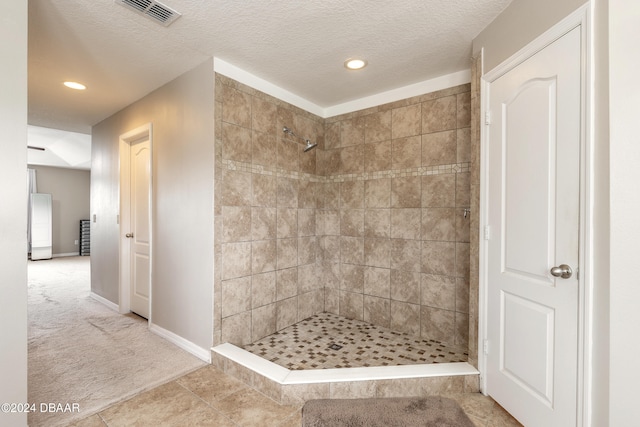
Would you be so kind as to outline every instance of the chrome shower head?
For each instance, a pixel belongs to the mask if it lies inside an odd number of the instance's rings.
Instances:
[[[317,145],[317,143],[311,143],[311,141],[310,140],[306,140],[306,145],[303,151],[306,152],[316,147]]]
[[[312,149],[317,146],[317,143],[312,143],[309,139],[305,139],[300,137],[294,133],[291,129],[285,126],[284,128],[283,126],[283,132],[292,136],[296,138],[306,142],[306,146],[305,146],[303,151],[306,152]]]

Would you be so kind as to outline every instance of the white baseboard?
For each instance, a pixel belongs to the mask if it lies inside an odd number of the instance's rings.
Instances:
[[[53,254],[52,256],[53,258],[62,257],[66,257],[79,256],[79,252],[73,252],[71,253],[63,253]]]
[[[91,291],[90,295],[92,298],[106,306],[111,309],[117,312],[119,312],[119,306],[111,301]]]
[[[149,325],[149,329],[154,333],[162,337],[186,351],[192,354],[202,360],[208,363],[211,363],[211,351],[204,349],[176,334],[150,322]]]
[[[208,363],[211,363],[211,351],[204,349],[176,334],[161,327],[149,322],[149,330],[165,339],[202,360]],[[114,311],[119,312],[119,306],[105,298],[91,291],[90,296]]]

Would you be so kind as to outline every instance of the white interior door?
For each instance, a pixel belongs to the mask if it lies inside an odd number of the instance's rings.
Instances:
[[[133,142],[130,146],[130,231],[126,236],[131,240],[130,263],[130,302],[132,311],[146,318],[149,318],[149,307],[151,283],[150,268],[151,264],[150,255],[150,222],[150,206],[151,194],[150,177],[151,155],[149,137]]]
[[[486,392],[526,426],[576,426],[577,416],[579,219],[581,115],[581,28],[575,28],[489,84],[488,173],[488,223],[490,234],[487,250],[487,323]],[[573,274],[561,276],[569,266]]]

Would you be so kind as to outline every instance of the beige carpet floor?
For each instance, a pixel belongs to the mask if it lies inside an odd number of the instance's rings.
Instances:
[[[134,315],[120,315],[90,297],[90,257],[66,257],[39,261],[29,261],[28,268],[28,403],[35,403],[38,410],[28,416],[29,426],[61,426],[99,411],[139,392],[169,381],[205,365],[202,361],[149,331],[147,321]],[[39,412],[42,403],[77,404],[81,412]]]

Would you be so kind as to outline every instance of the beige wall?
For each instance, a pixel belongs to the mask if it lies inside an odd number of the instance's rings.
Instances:
[[[637,308],[640,300],[640,279],[637,272],[638,254],[638,240],[640,236],[640,224],[636,215],[640,208],[639,178],[640,146],[638,139],[637,122],[640,115],[640,85],[637,74],[640,64],[640,54],[637,47],[640,17],[640,5],[636,2],[609,0],[609,62],[609,88],[610,162],[612,166],[610,173],[610,276],[611,280],[610,293],[610,415],[608,426],[634,424],[640,415],[637,398],[637,385],[640,380],[640,374],[634,369],[629,369],[636,361],[635,357],[640,351],[640,343],[637,337],[637,328],[640,323],[640,312]]]
[[[79,219],[89,219],[90,189],[90,171],[86,170],[72,169],[30,165],[29,167],[36,170],[38,192],[52,194],[52,251],[54,256],[59,254],[70,255],[79,253],[79,245],[75,245],[74,241],[79,240]]]
[[[507,8],[473,40],[473,52],[475,57],[484,46],[485,48],[483,63],[485,72],[491,70],[559,21],[588,1],[586,0],[514,0]]]
[[[217,143],[221,161],[216,165],[219,188],[216,198],[217,229],[216,258],[220,263],[215,294],[216,341],[244,345],[324,310],[412,334],[463,346],[468,344],[469,220],[463,217],[463,209],[469,207],[470,93],[466,85],[325,120],[217,74]],[[303,142],[284,135],[282,127],[291,127],[296,134],[319,143],[316,149],[303,153]]]
[[[212,333],[213,233],[213,170],[214,158],[213,63],[209,60],[153,92],[142,99],[93,127],[92,134],[91,213],[96,215],[97,221],[92,224],[92,291],[118,304],[118,251],[120,238],[117,217],[119,210],[119,153],[119,136],[144,124],[152,122],[153,225],[152,310],[152,323],[173,333],[206,350],[211,346]]]
[[[26,171],[27,117],[27,2],[20,0],[12,0],[3,3],[3,12],[0,18],[0,60],[2,66],[2,78],[0,82],[0,121],[2,154],[0,158],[0,193],[2,204],[0,211],[0,279],[2,294],[0,302],[0,402],[27,402],[27,244],[26,240],[27,222],[26,212],[27,200],[26,185],[27,175]],[[27,424],[27,413],[0,413],[0,425],[22,426]]]

